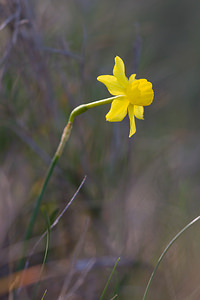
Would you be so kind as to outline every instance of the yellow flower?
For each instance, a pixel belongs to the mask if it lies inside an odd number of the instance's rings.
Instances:
[[[106,116],[106,120],[110,122],[115,122],[122,121],[127,114],[127,110],[129,115],[130,123],[130,129],[129,138],[136,132],[135,117],[139,119],[143,119],[144,107],[142,106],[147,106],[151,104],[154,97],[154,93],[152,88],[152,84],[145,79],[135,79],[136,74],[132,74],[128,79],[125,74],[125,68],[123,60],[119,56],[115,56],[115,64],[113,70],[113,75],[104,75],[98,76],[97,80],[105,84],[108,90],[111,94],[115,96],[120,95],[117,99],[113,100],[111,106],[110,110]]]

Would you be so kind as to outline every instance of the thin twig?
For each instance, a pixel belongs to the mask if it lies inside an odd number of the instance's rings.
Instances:
[[[17,40],[18,35],[19,25],[21,11],[21,7],[19,1],[17,1],[16,6],[17,7],[16,10],[15,14],[13,15],[15,20],[14,25],[14,30],[12,36],[12,37],[6,48],[6,50],[1,60],[0,61],[0,66],[6,61],[11,51]]]
[[[77,280],[70,290],[63,298],[59,298],[59,300],[68,299],[73,295],[84,282],[85,279],[90,270],[92,269],[95,263],[95,259],[93,258],[94,259],[90,259],[90,260],[84,271]]]
[[[57,225],[61,218],[67,210],[74,200],[82,187],[85,182],[85,181],[87,177],[88,176],[85,176],[82,181],[78,188],[71,199],[67,204],[63,210],[61,212],[54,222],[50,227],[50,231],[51,230]],[[43,238],[47,235],[48,231],[47,229],[42,235],[35,245],[32,249],[31,253],[29,255],[29,260],[30,258],[33,254],[37,246]],[[28,268],[27,264],[26,262],[26,267],[24,268]]]
[[[41,50],[54,54],[60,54],[68,57],[73,58],[80,61],[82,60],[82,57],[79,55],[78,55],[66,50],[58,49],[47,47],[42,47]]]
[[[7,126],[8,127],[26,144],[47,164],[48,164],[51,162],[51,158],[31,137],[28,133],[25,127],[16,120],[16,124],[12,124]]]
[[[58,300],[62,300],[66,295],[67,290],[68,290],[73,277],[76,271],[76,269],[75,265],[77,261],[77,257],[80,252],[81,249],[84,241],[85,240],[85,236],[88,229],[89,223],[87,218],[85,224],[83,231],[79,240],[75,248],[72,259],[71,260],[70,270],[68,271],[68,275],[64,283],[59,296]],[[89,270],[87,265],[86,270],[88,269],[88,272],[84,271],[84,273],[88,273],[92,266],[93,266],[95,262],[96,261],[92,260],[92,264]],[[68,293],[70,293],[71,289],[73,289],[74,292],[76,290],[73,288],[76,284],[76,282],[73,287],[70,289]],[[89,265],[90,267],[90,262]],[[86,274],[84,277],[85,278]]]
[[[0,25],[0,31],[4,29],[11,21],[12,23],[12,19],[13,21],[16,17],[16,13],[11,15]]]
[[[114,297],[109,300],[113,300],[117,298],[118,296],[119,295],[115,295]]]
[[[135,26],[136,35],[135,40],[133,46],[133,50],[134,58],[132,72],[135,74],[137,74],[140,60],[141,51],[142,43],[142,39],[140,33],[140,27],[138,23],[136,23]]]

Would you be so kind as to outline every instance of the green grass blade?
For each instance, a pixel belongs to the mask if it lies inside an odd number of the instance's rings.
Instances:
[[[119,262],[120,258],[121,257],[119,257],[116,262],[108,279],[105,286],[100,298],[100,300],[103,300],[103,298],[105,294],[110,282],[112,278],[116,268]]]
[[[200,219],[200,216],[198,216],[188,224],[181,230],[178,233],[168,244],[164,250],[159,258],[153,271],[148,282],[143,298],[143,300],[146,300],[146,297],[148,293],[150,287],[155,274],[159,266],[165,255],[169,249],[178,238],[188,229],[195,223]]]
[[[42,300],[43,300],[47,292],[47,291],[46,289],[41,299]]]

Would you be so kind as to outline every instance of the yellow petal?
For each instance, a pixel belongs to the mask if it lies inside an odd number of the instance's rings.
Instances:
[[[131,83],[135,80],[137,79],[135,79],[136,75],[137,74],[132,74],[129,78],[129,83]]]
[[[140,119],[144,119],[144,115],[143,117],[144,111],[144,107],[142,106],[134,105],[134,114],[136,118]]]
[[[100,75],[102,76],[98,76],[97,79],[99,81],[106,85],[107,88],[109,92],[113,95],[123,95],[125,94],[125,90],[123,88],[119,83],[115,76],[109,75]]]
[[[118,56],[116,56],[115,59],[115,64],[113,70],[113,74],[117,79],[120,85],[125,88],[126,87],[128,83],[128,79],[125,75],[125,68],[123,60]]]
[[[106,120],[110,122],[115,122],[122,121],[126,115],[127,113],[127,108],[129,104],[129,101],[124,97],[122,97],[118,99],[113,101],[111,105],[110,111],[108,112],[106,116]]]
[[[129,139],[136,131],[135,119],[134,114],[134,105],[130,104],[128,107],[128,113],[130,121],[130,128]]]
[[[136,80],[129,84],[128,83],[127,92],[127,96],[132,104],[142,106],[147,106],[151,104],[153,100],[154,96],[154,93],[152,88],[152,84],[145,79],[138,79],[140,80]]]

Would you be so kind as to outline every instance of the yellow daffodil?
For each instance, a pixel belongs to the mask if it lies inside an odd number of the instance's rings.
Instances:
[[[127,114],[127,110],[129,115],[130,123],[130,129],[129,138],[136,132],[135,117],[139,119],[143,119],[144,107],[142,106],[147,106],[151,104],[154,97],[154,93],[152,88],[152,84],[145,79],[135,79],[136,74],[132,74],[128,79],[125,74],[125,68],[123,60],[119,56],[115,56],[115,64],[113,70],[113,75],[104,75],[98,76],[97,80],[105,84],[108,90],[111,94],[115,96],[119,96],[118,98],[112,101],[111,107],[109,111],[106,116],[106,120],[110,122],[115,122],[122,121]]]

